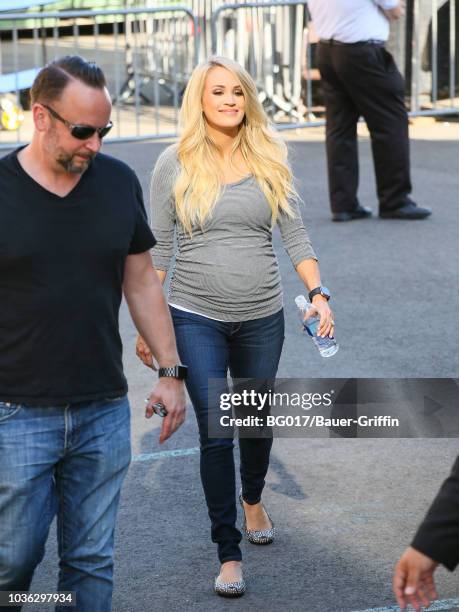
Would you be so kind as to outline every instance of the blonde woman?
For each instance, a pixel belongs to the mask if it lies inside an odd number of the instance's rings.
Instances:
[[[196,414],[200,436],[202,482],[211,522],[211,538],[217,545],[221,567],[214,586],[217,595],[234,597],[244,594],[240,546],[241,533],[237,527],[236,488],[232,438],[211,438],[208,431],[208,417],[219,413],[220,407],[208,400],[208,379],[226,379],[228,368],[233,378],[271,379],[276,375],[284,338],[283,298],[278,266],[272,243],[272,228],[279,225],[285,247],[297,272],[309,291],[314,290],[313,303],[321,317],[319,331],[321,335],[333,335],[333,320],[326,293],[322,291],[318,265],[299,212],[285,145],[271,128],[258,98],[254,81],[240,65],[224,57],[214,57],[194,69],[186,89],[181,110],[182,134],[177,145],[170,146],[161,154],[154,169],[151,188],[151,213],[153,232],[158,242],[152,252],[158,275],[163,282],[173,256],[174,230],[177,234],[178,248],[169,293],[169,302],[181,361],[189,366],[187,388]],[[242,490],[240,499],[244,512],[244,533],[250,543],[270,544],[274,537],[274,526],[261,501],[272,443],[271,438],[241,439],[239,441]],[[148,365],[152,364],[152,355],[139,337],[136,353]]]

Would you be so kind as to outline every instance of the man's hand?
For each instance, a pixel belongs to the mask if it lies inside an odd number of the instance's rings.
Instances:
[[[393,20],[397,20],[405,16],[406,12],[406,7],[405,0],[400,0],[399,5],[392,9],[387,9],[383,11],[387,18],[392,21]]]
[[[163,419],[159,442],[162,443],[166,440],[178,429],[185,419],[185,412],[186,402],[184,386],[183,382],[174,378],[170,378],[162,377],[158,382],[153,391],[150,395],[145,414],[146,418],[150,418],[155,413],[151,405],[158,402],[163,404],[167,410],[167,414]]]
[[[438,563],[411,547],[408,547],[398,562],[394,570],[393,585],[393,590],[400,608],[404,610],[409,602],[417,612],[421,611],[421,606],[428,607],[432,601],[438,598],[435,586],[433,575]]]

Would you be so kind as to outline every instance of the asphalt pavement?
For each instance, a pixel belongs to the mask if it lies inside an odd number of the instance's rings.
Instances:
[[[391,591],[391,571],[457,455],[458,443],[454,438],[426,439],[276,439],[263,499],[277,527],[276,542],[267,548],[242,544],[247,592],[241,600],[227,601],[212,594],[212,581],[218,570],[215,546],[210,542],[209,525],[200,483],[197,429],[191,407],[185,425],[161,448],[157,441],[160,418],[143,419],[144,400],[155,379],[134,357],[135,331],[124,304],[120,318],[133,419],[133,461],[124,486],[118,522],[116,550],[116,584],[113,602],[113,612],[166,612],[204,610],[339,612],[388,612],[397,609]],[[459,304],[457,246],[459,211],[457,199],[457,165],[459,140],[443,138],[435,125],[435,136],[412,140],[413,198],[421,205],[431,206],[435,214],[428,220],[411,222],[373,219],[341,224],[331,223],[327,199],[324,145],[320,137],[289,142],[293,167],[304,202],[303,214],[318,256],[324,284],[331,289],[340,351],[332,359],[322,359],[307,337],[300,333],[293,298],[303,290],[277,234],[275,240],[285,295],[286,338],[278,376],[297,378],[457,378],[459,373],[457,315]],[[107,144],[104,151],[125,160],[136,170],[147,194],[149,174],[164,143]],[[32,590],[46,592],[55,587],[58,570],[54,530],[48,543],[46,556],[36,573]],[[369,140],[363,139],[360,146],[361,166],[360,202],[377,210]],[[459,610],[458,576],[441,569],[437,573],[440,602],[434,610]]]

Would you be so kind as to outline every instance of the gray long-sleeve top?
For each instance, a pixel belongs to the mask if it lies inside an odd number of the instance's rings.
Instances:
[[[169,292],[169,302],[209,317],[231,322],[256,319],[276,313],[283,307],[282,289],[277,259],[272,245],[271,210],[268,202],[254,177],[250,176],[226,186],[211,215],[204,224],[203,228],[195,227],[191,238],[185,231],[176,214],[173,188],[181,167],[176,154],[176,145],[171,145],[159,156],[153,172],[150,195],[152,229],[157,242],[152,251],[154,266],[160,270],[168,270],[174,251],[174,232],[176,228],[178,249]],[[297,203],[293,203],[294,219],[280,212],[278,223],[285,248],[295,268],[303,260],[312,258],[317,259],[302,221]]]

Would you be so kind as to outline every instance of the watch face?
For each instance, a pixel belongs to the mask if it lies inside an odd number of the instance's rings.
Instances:
[[[322,286],[321,289],[321,294],[329,299],[331,294],[330,293],[329,289],[326,287]]]
[[[179,378],[181,380],[185,380],[187,376],[187,370],[188,370],[187,366],[182,365],[178,365],[177,367],[176,365],[177,371],[177,378]]]

